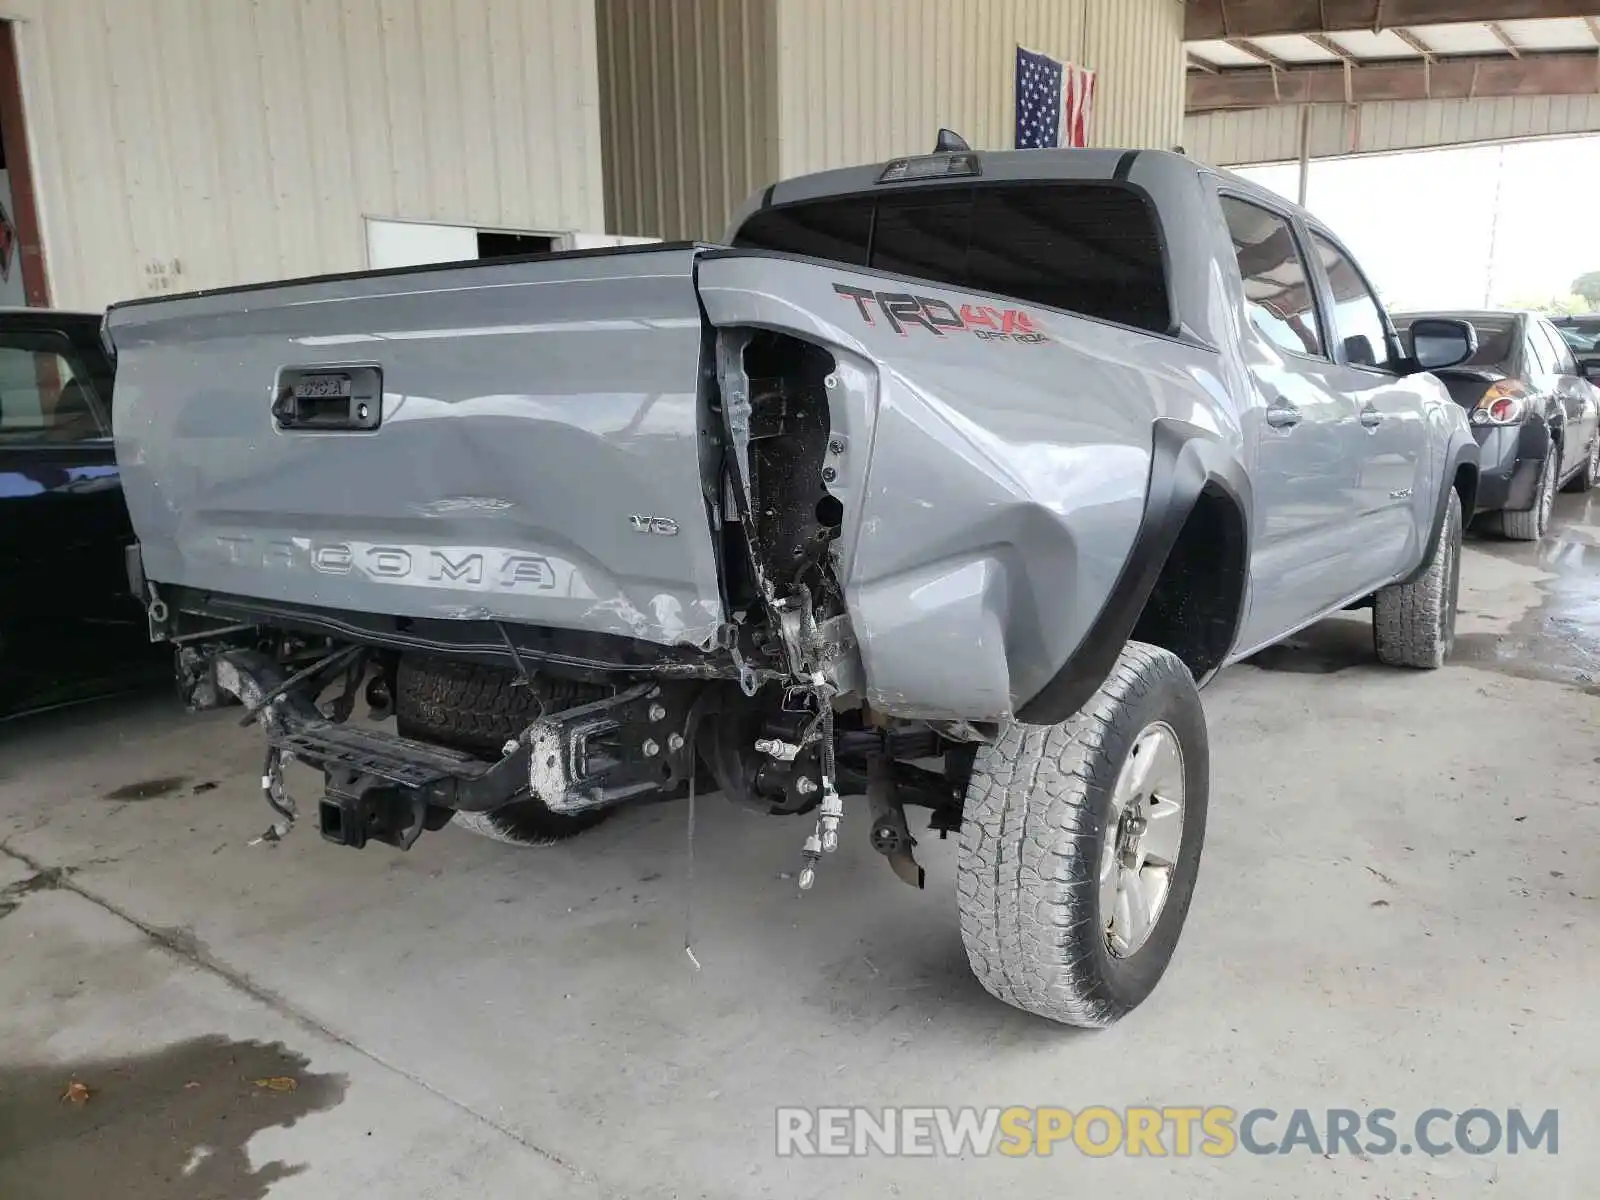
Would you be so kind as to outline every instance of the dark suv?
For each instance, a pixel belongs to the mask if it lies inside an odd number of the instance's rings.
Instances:
[[[109,692],[170,662],[169,656],[150,647],[144,612],[128,590],[124,549],[132,539],[110,435],[111,365],[99,341],[100,314],[33,309],[0,310],[0,585],[0,717]]]

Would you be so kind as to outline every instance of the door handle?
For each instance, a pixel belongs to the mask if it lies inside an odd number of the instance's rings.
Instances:
[[[355,431],[375,431],[382,423],[382,400],[381,367],[358,364],[347,366],[316,367],[285,367],[279,370],[272,394],[271,413],[278,430]]]
[[[1295,427],[1302,419],[1302,414],[1295,408],[1286,404],[1270,406],[1266,411],[1266,422],[1270,427],[1282,429]]]
[[[1359,419],[1362,426],[1369,429],[1375,428],[1383,422],[1383,414],[1370,406],[1361,410]]]

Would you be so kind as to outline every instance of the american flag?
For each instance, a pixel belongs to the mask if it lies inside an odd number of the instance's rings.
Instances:
[[[1015,148],[1086,147],[1093,105],[1096,73],[1018,46],[1017,50],[1015,88]]]

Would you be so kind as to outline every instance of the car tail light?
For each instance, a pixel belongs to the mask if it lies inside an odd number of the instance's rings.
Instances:
[[[1500,381],[1489,387],[1470,415],[1471,423],[1479,425],[1507,425],[1519,422],[1524,414],[1523,388],[1512,381]]]

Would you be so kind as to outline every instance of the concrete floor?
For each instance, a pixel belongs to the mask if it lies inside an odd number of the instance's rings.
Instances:
[[[1215,760],[1211,825],[1199,891],[1175,964],[1151,1001],[1114,1030],[1089,1034],[1057,1028],[992,1002],[967,974],[951,894],[955,843],[925,842],[930,891],[914,894],[851,835],[804,899],[793,890],[801,826],[701,802],[693,911],[698,973],[684,955],[686,880],[682,806],[634,810],[560,849],[516,850],[446,829],[409,852],[336,850],[303,828],[280,846],[249,845],[268,821],[257,788],[259,737],[226,712],[187,718],[162,701],[124,702],[0,726],[0,1196],[101,1196],[114,1173],[120,1197],[572,1196],[697,1197],[1061,1196],[1091,1187],[1123,1197],[1589,1197],[1600,1155],[1589,1133],[1600,1113],[1600,811],[1595,786],[1600,710],[1600,503],[1562,497],[1559,532],[1539,551],[1474,536],[1464,568],[1460,661],[1435,674],[1391,672],[1373,665],[1365,614],[1334,619],[1223,677],[1205,694]],[[1149,1104],[1316,1107],[1561,1109],[1559,1156],[1178,1159],[792,1160],[773,1156],[773,1107],[782,1104]],[[82,1107],[58,1099],[74,1077],[93,1090]],[[289,1093],[253,1080],[295,1078]]]

